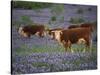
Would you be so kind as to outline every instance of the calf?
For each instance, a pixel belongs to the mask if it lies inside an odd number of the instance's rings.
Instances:
[[[40,37],[43,37],[44,35],[45,27],[42,25],[31,25],[27,26],[19,27],[19,31],[18,29],[19,34],[23,36],[24,37],[31,37],[32,35],[36,35]]]

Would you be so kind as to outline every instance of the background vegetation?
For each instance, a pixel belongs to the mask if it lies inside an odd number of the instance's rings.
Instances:
[[[31,2],[23,1],[12,1],[12,8],[16,8],[29,9],[35,9],[46,8],[52,6],[52,4],[48,3],[35,2]]]

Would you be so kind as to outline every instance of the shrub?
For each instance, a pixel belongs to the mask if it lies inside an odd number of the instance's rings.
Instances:
[[[21,20],[22,24],[32,24],[33,23],[29,16],[21,16]]]
[[[69,22],[74,24],[86,22],[85,21],[83,18],[71,17],[69,21]]]
[[[30,9],[37,9],[50,7],[52,4],[48,3],[43,3],[37,2],[33,2],[21,1],[12,1],[12,8],[17,8]]]
[[[79,14],[83,14],[84,12],[82,8],[79,8],[76,13]]]
[[[54,16],[52,16],[51,19],[51,21],[56,21],[56,17]]]
[[[54,5],[51,9],[51,13],[56,16],[57,16],[64,12],[64,5]]]

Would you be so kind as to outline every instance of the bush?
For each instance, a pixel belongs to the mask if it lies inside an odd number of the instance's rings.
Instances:
[[[82,18],[77,18],[75,17],[73,18],[74,17],[70,18],[69,22],[74,24],[81,23],[85,22],[86,21]]]
[[[29,16],[21,16],[21,20],[22,24],[32,24],[33,23]]]
[[[57,16],[64,12],[64,5],[54,5],[51,9],[51,13],[56,16]]]
[[[79,14],[83,14],[84,12],[82,8],[79,8],[76,13]]]
[[[37,2],[33,2],[21,1],[12,1],[12,8],[17,8],[30,9],[37,9],[50,7],[52,4],[48,3],[43,3]]]
[[[56,21],[56,17],[54,16],[52,16],[51,19],[51,21]]]

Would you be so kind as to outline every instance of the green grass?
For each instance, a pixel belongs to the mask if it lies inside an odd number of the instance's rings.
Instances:
[[[28,55],[34,53],[43,53],[48,52],[46,53],[59,52],[64,52],[64,48],[58,45],[54,45],[52,48],[52,46],[48,46],[44,45],[45,46],[40,46],[36,45],[32,46],[32,48],[27,47],[26,45],[22,45],[22,46],[15,49],[17,55]]]
[[[40,46],[36,45],[32,46],[32,48],[27,47],[27,45],[23,45],[20,47],[15,49],[16,53],[16,54],[21,55],[28,55],[34,53],[49,53],[56,52],[54,53],[61,52],[65,52],[65,51],[64,47],[58,44],[53,45],[55,44],[51,45],[53,44],[50,45],[46,46],[48,45],[43,45],[42,47],[42,45]],[[84,46],[78,45],[72,45],[72,49],[74,53],[77,52],[83,52],[84,48]],[[92,50],[90,51],[95,52],[96,52],[96,48],[97,50],[96,45],[93,45]],[[88,51],[90,50],[86,50],[86,52]],[[95,59],[94,57],[93,59]]]
[[[46,8],[52,6],[52,4],[48,3],[37,2],[25,1],[12,1],[12,8],[17,8],[30,9],[35,9]]]
[[[60,46],[58,45],[52,45],[48,46],[44,45],[45,46],[33,46],[31,50],[34,52],[39,53],[50,52],[48,53],[55,52],[63,52],[64,49]]]
[[[33,51],[31,49],[24,45],[15,49],[16,52],[14,52],[18,55],[27,55],[31,53]]]

